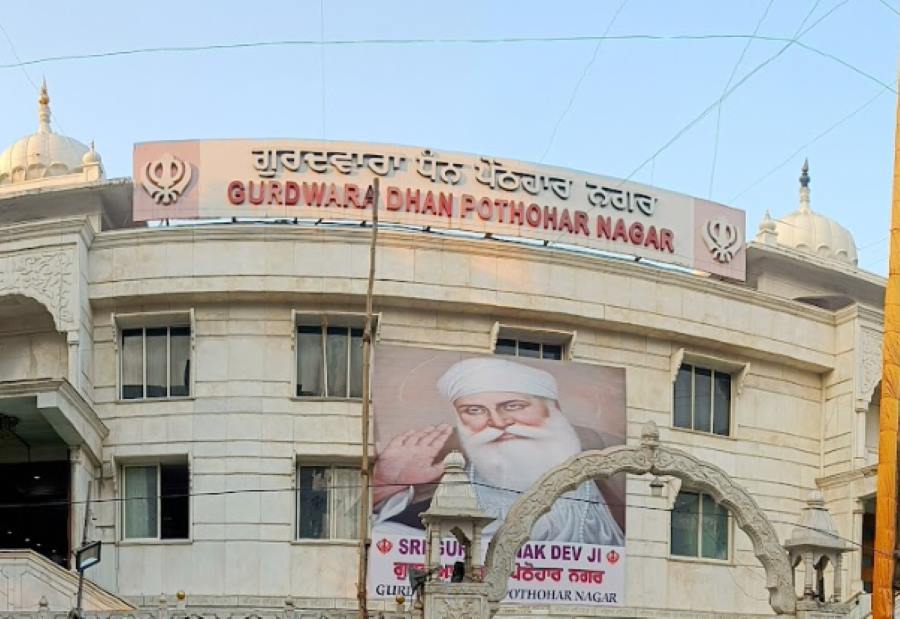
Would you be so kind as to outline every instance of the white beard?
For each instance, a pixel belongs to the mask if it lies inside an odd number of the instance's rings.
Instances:
[[[524,492],[543,475],[582,450],[579,438],[570,423],[554,405],[548,404],[549,417],[541,427],[513,425],[504,430],[488,427],[474,434],[459,422],[457,428],[462,446],[470,462],[478,473],[488,484],[501,488]],[[494,442],[503,432],[523,437],[522,439]]]

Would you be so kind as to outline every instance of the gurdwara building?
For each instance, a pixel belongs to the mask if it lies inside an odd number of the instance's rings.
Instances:
[[[809,167],[804,164],[798,189],[790,186],[751,233],[740,210],[658,188],[572,170],[412,147],[298,140],[162,141],[135,145],[133,178],[107,179],[98,149],[53,131],[46,87],[39,100],[39,129],[0,153],[0,617],[51,616],[76,605],[75,549],[100,540],[102,560],[85,571],[84,611],[136,617],[178,612],[208,616],[357,616],[363,338],[373,205],[379,214],[373,294],[374,326],[371,513],[367,517],[371,616],[409,611],[408,573],[421,561],[415,505],[439,479],[441,459],[457,440],[480,504],[502,516],[542,472],[544,453],[548,470],[574,453],[640,446],[647,422],[656,424],[659,446],[687,456],[685,467],[712,466],[713,476],[623,473],[556,502],[585,503],[585,510],[551,510],[520,553],[501,616],[770,617],[777,574],[762,562],[764,544],[790,548],[801,532],[830,530],[843,560],[816,560],[815,579],[790,586],[863,608],[871,587],[884,278],[858,268],[856,243],[844,226],[814,211]],[[489,462],[513,462],[561,410],[566,438],[498,474]],[[416,481],[391,476],[390,463],[406,464]],[[481,428],[496,428],[496,441],[475,444]],[[484,365],[476,372],[454,363],[469,358]],[[484,394],[503,394],[502,402],[484,404]]]

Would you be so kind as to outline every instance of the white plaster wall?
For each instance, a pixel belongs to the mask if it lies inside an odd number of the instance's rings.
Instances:
[[[104,497],[117,494],[116,463],[139,457],[186,455],[190,458],[193,493],[256,489],[267,492],[195,497],[192,502],[192,539],[185,543],[120,543],[103,582],[118,593],[150,599],[183,589],[196,599],[206,596],[296,597],[321,606],[354,604],[356,546],[339,543],[294,543],[294,467],[298,457],[350,462],[359,454],[359,404],[343,402],[305,402],[292,399],[293,362],[291,310],[361,309],[367,259],[364,233],[225,226],[210,228],[115,231],[98,235],[91,250],[89,291],[93,306],[93,365],[95,406],[110,431],[104,452]],[[623,264],[499,245],[385,233],[379,252],[378,303],[381,342],[488,352],[495,319],[577,331],[575,360],[626,367],[629,442],[638,442],[641,424],[652,419],[661,427],[662,440],[718,465],[752,492],[783,540],[795,522],[806,495],[823,471],[823,413],[840,425],[850,366],[836,371],[834,323],[830,313],[725,284]],[[627,599],[629,606],[769,614],[764,574],[745,535],[735,529],[731,559],[725,564],[668,559],[668,513],[654,504],[645,480],[629,479]],[[195,390],[191,400],[117,403],[115,333],[111,313],[192,309],[195,314]],[[751,364],[741,395],[736,398],[733,437],[710,436],[671,428],[672,354],[679,347]],[[117,542],[117,510],[108,503],[98,511],[98,527],[107,542]],[[836,424],[834,459],[846,457],[840,450],[841,429]],[[842,376],[823,388],[823,375]]]
[[[42,331],[33,333],[0,335],[0,382],[9,381],[18,381],[49,378],[64,378],[67,372],[67,351],[65,335],[54,331]]]

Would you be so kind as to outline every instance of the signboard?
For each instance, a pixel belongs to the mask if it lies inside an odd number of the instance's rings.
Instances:
[[[373,523],[368,590],[375,598],[392,599],[397,595],[412,596],[408,572],[425,564],[425,535],[419,515],[427,509],[442,472],[443,457],[454,448],[466,457],[468,475],[481,508],[496,520],[485,528],[484,550],[518,496],[548,471],[582,451],[625,444],[625,369],[575,363],[494,355],[486,356],[401,346],[376,345],[373,394],[376,455],[373,477]],[[625,559],[625,480],[623,475],[601,482],[589,481],[559,498],[532,530],[531,540],[522,547],[508,585],[507,602],[597,605],[624,605]],[[454,539],[443,540],[441,578],[448,579],[463,550]]]
[[[643,257],[743,280],[745,272],[745,214],[738,209],[647,186],[570,170],[490,157],[435,152],[428,149],[359,143],[286,140],[211,140],[140,143],[134,146],[134,221],[231,217],[264,217],[367,220],[374,196],[366,194],[375,176],[382,177],[379,218],[386,223],[485,233],[567,244]]]

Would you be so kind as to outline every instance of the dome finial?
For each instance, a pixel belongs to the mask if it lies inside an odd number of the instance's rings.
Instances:
[[[50,124],[50,120],[51,114],[49,104],[50,99],[47,88],[46,79],[44,78],[40,89],[39,104],[39,133],[51,133]]]
[[[804,213],[811,212],[810,203],[810,191],[809,184],[810,180],[808,159],[805,158],[801,170],[801,176],[799,177],[800,187],[799,212]]]

